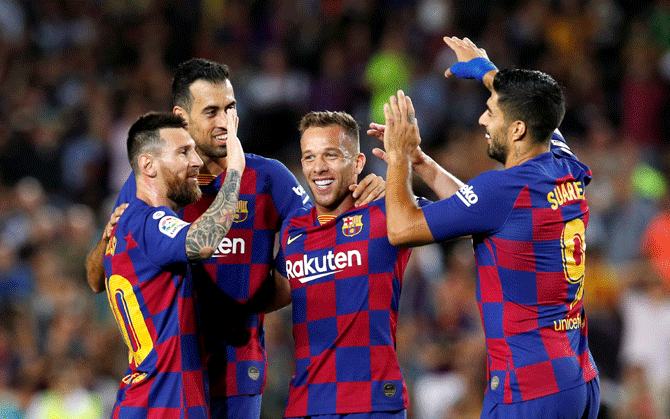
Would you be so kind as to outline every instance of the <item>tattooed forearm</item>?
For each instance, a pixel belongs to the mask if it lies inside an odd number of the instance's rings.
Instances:
[[[217,247],[228,232],[233,222],[237,209],[238,196],[241,179],[241,174],[238,170],[229,169],[226,174],[225,180],[220,190],[215,199],[205,213],[198,218],[190,227],[186,237],[186,249],[188,260],[201,260],[211,257]]]

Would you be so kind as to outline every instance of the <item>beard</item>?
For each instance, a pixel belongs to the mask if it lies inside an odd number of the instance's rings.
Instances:
[[[508,146],[503,142],[498,140],[498,137],[493,135],[494,134],[488,133],[491,137],[491,141],[487,148],[487,152],[488,156],[497,161],[505,165],[508,152]]]
[[[197,147],[202,155],[206,156],[212,159],[222,158],[227,157],[227,146],[219,146],[212,144],[207,144],[203,142],[199,142]]]
[[[193,185],[184,180],[179,178],[174,172],[166,168],[163,171],[167,189],[167,198],[174,202],[180,209],[199,200],[202,194],[201,190],[197,184]]]

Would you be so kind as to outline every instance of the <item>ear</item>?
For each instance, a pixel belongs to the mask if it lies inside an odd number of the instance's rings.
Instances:
[[[357,175],[361,173],[365,164],[366,160],[366,158],[364,154],[363,153],[359,153],[356,157],[355,165],[356,164],[355,172]]]
[[[512,123],[509,128],[512,140],[513,141],[517,141],[522,140],[526,136],[527,132],[527,127],[524,121],[518,120]]]
[[[187,111],[183,108],[179,106],[175,105],[173,108],[173,113],[182,117],[188,126],[189,122],[189,116]]]
[[[140,172],[148,177],[152,178],[157,176],[158,171],[157,162],[155,157],[149,154],[143,153],[138,158],[138,163]]]

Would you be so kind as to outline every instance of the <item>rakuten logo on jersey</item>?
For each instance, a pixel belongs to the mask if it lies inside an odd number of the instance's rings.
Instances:
[[[245,240],[241,238],[235,238],[231,239],[225,236],[214,253],[213,257],[224,257],[230,254],[244,254],[246,245]]]
[[[339,252],[334,254],[332,250],[325,255],[316,257],[308,258],[307,255],[303,255],[303,259],[295,261],[286,260],[286,267],[288,279],[298,279],[302,284],[334,273],[340,272],[349,267],[358,266],[362,266],[362,258],[360,252],[356,250],[350,250],[346,252]]]

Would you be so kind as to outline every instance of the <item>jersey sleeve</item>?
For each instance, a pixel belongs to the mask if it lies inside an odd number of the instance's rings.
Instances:
[[[281,228],[278,234],[279,236],[279,248],[276,256],[274,260],[274,267],[279,273],[285,277],[287,277],[284,248],[283,236],[285,232],[289,229],[291,219],[294,214],[291,214],[287,219],[283,221]]]
[[[282,244],[281,246],[280,244],[279,249],[274,261],[275,267],[275,268],[279,273],[285,277],[287,277],[286,266],[284,253]]]
[[[565,139],[557,128],[552,135],[550,142],[550,149],[553,154],[558,157],[566,157],[570,158],[577,159],[577,157],[572,151],[568,145]]]
[[[504,177],[500,171],[491,171],[480,174],[458,190],[455,194],[448,198],[423,206],[423,212],[429,228],[434,238],[438,242],[467,235],[479,233],[492,233],[498,230],[504,224],[510,213],[516,197],[507,198],[508,194],[504,192]]]
[[[287,219],[291,213],[302,208],[311,208],[312,204],[308,195],[305,190],[299,183],[296,178],[283,164],[276,160],[270,159],[271,164],[270,181],[272,182],[271,193],[272,200],[279,215],[282,222]]]
[[[115,204],[115,208],[124,203],[129,203],[132,199],[136,197],[137,192],[135,178],[132,171],[128,178],[123,185],[121,191],[120,191]]]
[[[185,245],[186,235],[191,224],[180,219],[173,211],[166,207],[157,207],[145,212],[141,238],[143,241],[143,248],[146,253],[147,258],[154,264],[161,267],[175,263],[184,262],[188,262]]]

